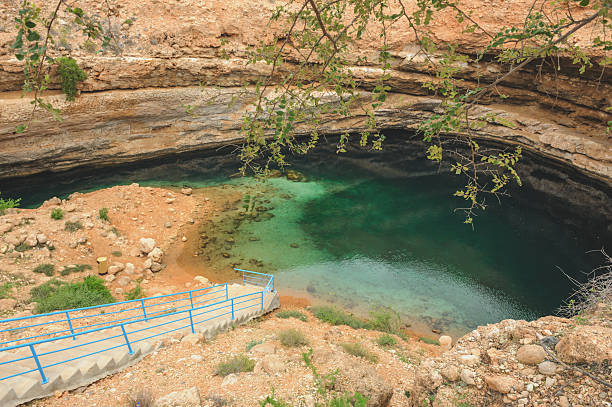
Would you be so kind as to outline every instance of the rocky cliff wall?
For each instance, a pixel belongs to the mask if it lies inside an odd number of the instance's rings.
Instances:
[[[82,95],[69,105],[61,94],[47,96],[63,109],[63,122],[55,122],[40,111],[26,134],[13,134],[13,128],[27,120],[31,108],[28,98],[20,98],[22,74],[20,64],[12,56],[9,48],[13,37],[10,14],[16,11],[11,4],[0,7],[0,178],[15,177],[88,165],[101,166],[240,142],[239,134],[240,118],[249,101],[247,96],[230,109],[227,104],[243,85],[268,72],[268,66],[246,64],[246,49],[260,40],[268,41],[277,27],[266,28],[266,21],[275,4],[271,2],[242,3],[185,1],[167,2],[146,0],[138,2],[112,2],[112,28],[115,34],[115,53],[109,51],[101,55],[78,45],[81,39],[66,15],[58,19],[58,55],[70,51],[87,71],[89,77],[82,85]],[[612,141],[603,124],[611,117],[604,109],[612,104],[612,84],[610,76],[600,71],[579,75],[568,66],[559,72],[533,65],[509,78],[499,86],[499,91],[509,96],[504,102],[485,100],[478,110],[494,112],[508,120],[506,124],[492,123],[479,132],[480,137],[521,145],[540,154],[560,160],[608,183],[612,183]],[[381,129],[402,129],[411,134],[421,121],[435,111],[439,102],[421,85],[432,79],[431,70],[416,51],[414,38],[408,28],[399,24],[389,35],[393,59],[390,83],[392,93],[388,104],[377,112]],[[520,20],[521,4],[515,4],[510,10],[502,0],[480,0],[465,5],[491,29]],[[431,29],[440,43],[452,40],[463,53],[474,53],[485,41],[476,34],[463,33],[449,14],[437,21]],[[381,73],[376,67],[356,63],[358,56],[376,60],[373,33],[356,46],[354,74],[360,81],[364,95]],[[492,61],[462,66],[461,73],[468,88],[495,78],[501,68]],[[360,130],[363,120],[356,111],[352,118],[327,117],[320,131],[330,133]],[[102,13],[102,7],[91,1],[81,1],[79,5],[93,13]],[[221,58],[221,39],[228,41],[224,48],[231,58]],[[192,114],[186,112],[185,105],[194,106]]]

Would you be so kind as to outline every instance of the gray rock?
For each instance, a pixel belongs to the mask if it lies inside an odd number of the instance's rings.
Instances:
[[[156,400],[154,407],[201,407],[201,399],[197,387],[193,387],[182,391],[173,392],[166,395]]]
[[[149,258],[154,262],[161,263],[163,255],[163,251],[158,247],[156,247],[148,254],[148,258]]]
[[[541,374],[549,376],[551,375],[555,375],[556,374],[558,369],[558,365],[556,363],[549,361],[544,361],[539,364],[538,365],[538,370]]]
[[[156,243],[154,239],[150,238],[141,238],[139,242],[139,249],[142,253],[147,254],[151,252],[155,247]]]
[[[158,272],[162,270],[163,268],[163,266],[159,263],[153,262],[150,268],[152,272]]]

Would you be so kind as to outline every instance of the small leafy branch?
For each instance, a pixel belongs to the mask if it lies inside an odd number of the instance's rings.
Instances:
[[[431,117],[420,125],[418,131],[428,145],[426,157],[437,163],[447,160],[453,174],[466,177],[466,185],[453,195],[465,201],[465,222],[472,225],[475,214],[487,208],[486,195],[492,195],[500,199],[511,182],[522,185],[516,169],[522,153],[520,148],[482,148],[476,141],[478,131],[488,123],[514,126],[503,118],[477,109],[482,99],[495,97],[506,98],[496,87],[506,79],[532,62],[537,62],[540,72],[545,61],[558,71],[557,56],[570,56],[582,73],[594,65],[585,51],[573,43],[573,38],[589,27],[598,27],[601,33],[592,42],[591,47],[606,52],[612,50],[612,43],[605,35],[612,27],[610,16],[611,0],[566,0],[534,0],[522,24],[491,33],[452,0],[426,0],[389,2],[385,0],[293,0],[275,10],[270,19],[271,23],[284,22],[284,29],[272,44],[261,43],[250,54],[249,63],[264,63],[270,66],[268,74],[255,85],[256,98],[243,120],[242,132],[245,140],[240,153],[243,164],[242,172],[266,173],[274,166],[282,168],[288,165],[287,154],[304,154],[316,147],[320,138],[319,130],[323,116],[347,117],[359,112],[367,118],[364,128],[359,135],[359,146],[375,150],[383,148],[384,136],[377,129],[376,111],[383,106],[391,89],[387,83],[390,78],[391,58],[387,41],[387,28],[401,20],[407,23],[428,63],[435,70],[435,78],[424,85],[431,93],[442,98],[442,102]],[[441,11],[453,11],[466,32],[478,32],[490,41],[476,57],[458,54],[452,44],[439,49],[428,28]],[[381,71],[367,99],[351,70],[351,53],[370,27],[376,27],[381,45],[376,62],[358,58],[357,64],[376,65]],[[458,74],[463,64],[479,62],[491,55],[506,69],[490,83],[475,87],[465,83]],[[351,134],[341,134],[337,148],[339,154],[347,151]],[[309,123],[310,133],[305,138],[296,130],[303,123]],[[603,70],[612,60],[607,56],[598,62]],[[578,19],[574,14],[586,15]]]
[[[76,84],[86,78],[85,74],[72,58],[53,58],[48,52],[56,44],[52,29],[62,9],[72,16],[75,24],[80,27],[83,34],[87,37],[87,41],[100,41],[103,47],[107,46],[111,40],[110,33],[106,34],[100,21],[87,15],[81,8],[69,6],[66,0],[56,0],[50,15],[43,15],[41,8],[28,0],[23,0],[19,10],[14,19],[17,32],[15,40],[11,47],[15,55],[16,59],[23,62],[24,80],[24,92],[32,92],[32,110],[28,122],[17,126],[14,133],[23,133],[30,125],[38,108],[50,112],[56,121],[61,119],[60,110],[51,103],[42,98],[43,92],[48,89],[51,82],[51,68],[54,64],[58,64],[58,72],[62,85],[62,91],[66,94],[67,100],[72,101],[76,93]]]

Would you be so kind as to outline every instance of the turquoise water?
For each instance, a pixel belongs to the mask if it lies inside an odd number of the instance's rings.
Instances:
[[[279,290],[310,297],[315,301],[333,303],[357,313],[365,313],[378,305],[391,306],[414,324],[437,328],[458,335],[480,325],[507,318],[530,319],[553,312],[572,290],[571,285],[560,269],[577,278],[583,278],[582,272],[590,270],[598,259],[585,251],[600,248],[605,239],[585,239],[585,232],[569,229],[557,220],[521,202],[541,199],[535,194],[493,205],[477,219],[475,231],[462,223],[462,215],[454,212],[457,201],[452,198],[455,180],[431,170],[417,172],[409,165],[401,171],[380,170],[356,161],[339,161],[332,157],[298,163],[298,167],[308,178],[308,182],[295,182],[282,178],[271,179],[262,184],[250,178],[227,178],[237,165],[234,161],[220,162],[213,158],[185,158],[118,168],[106,173],[97,171],[55,176],[43,183],[30,182],[4,187],[3,195],[17,194],[24,197],[24,205],[36,205],[52,196],[100,188],[122,183],[139,182],[144,185],[174,185],[207,186],[225,183],[252,195],[259,191],[259,201],[273,217],[258,221],[243,221],[232,235],[237,242],[227,249],[231,256],[223,266],[240,263],[241,267],[274,272]],[[248,263],[252,258],[264,263],[260,269]]]

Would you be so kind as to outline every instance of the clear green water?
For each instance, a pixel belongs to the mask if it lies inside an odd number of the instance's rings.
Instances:
[[[205,186],[228,183],[237,188],[263,188],[274,218],[258,222],[241,222],[228,262],[240,262],[242,267],[249,268],[248,259],[259,259],[265,264],[261,271],[275,271],[278,289],[308,294],[317,300],[334,303],[351,310],[364,313],[376,305],[391,306],[409,320],[456,334],[464,333],[476,326],[507,318],[530,319],[553,312],[571,290],[570,284],[557,267],[574,276],[591,269],[594,259],[584,252],[598,248],[552,218],[512,200],[490,207],[487,213],[477,219],[476,231],[462,224],[462,215],[452,212],[457,202],[450,197],[454,190],[453,179],[429,172],[419,173],[374,172],[353,163],[326,165],[326,160],[300,166],[309,182],[293,182],[283,178],[270,179],[263,187],[252,179],[230,179],[226,177],[236,163],[212,166],[208,160],[186,159],[117,169],[105,173],[95,172],[52,177],[52,182],[13,185],[8,191],[24,197],[26,205],[36,205],[52,196],[100,188],[122,183],[138,182],[148,185],[178,185]]]

